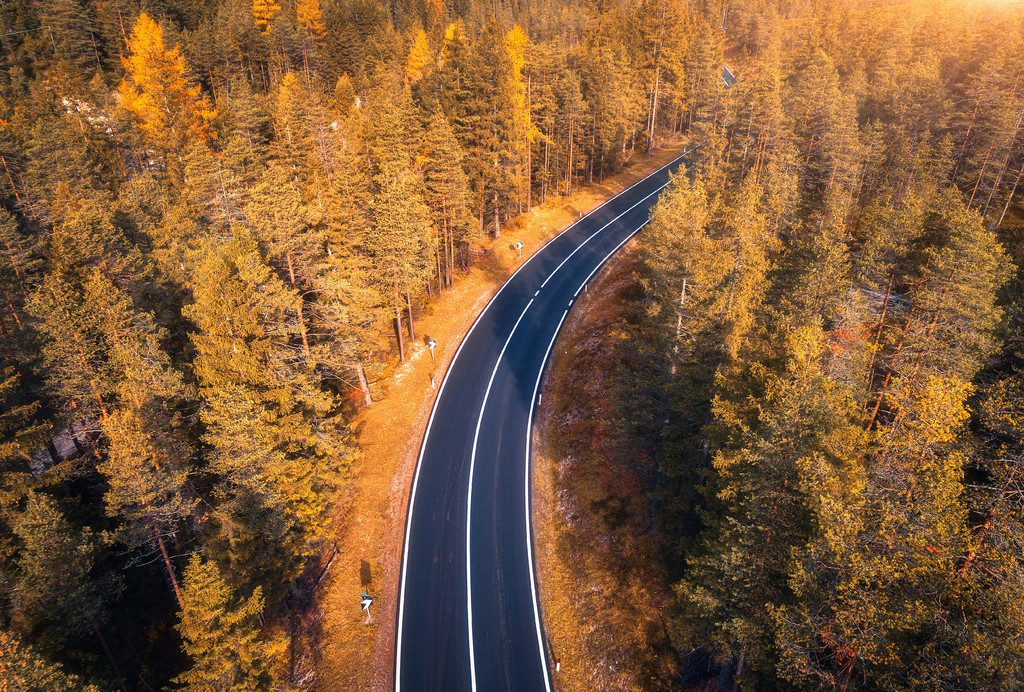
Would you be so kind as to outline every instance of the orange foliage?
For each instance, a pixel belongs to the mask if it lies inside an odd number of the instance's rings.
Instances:
[[[180,150],[188,141],[197,140],[208,142],[212,137],[210,122],[215,114],[201,94],[200,86],[191,84],[185,77],[185,64],[178,45],[169,50],[165,47],[161,27],[144,13],[139,18],[128,41],[128,58],[122,58],[127,74],[118,89],[122,106],[138,118],[143,133],[163,153]]]
[[[268,29],[270,22],[277,13],[281,11],[281,6],[274,0],[253,0],[252,10],[253,14],[254,22],[265,34]]]
[[[323,18],[319,0],[297,0],[296,5],[296,13],[298,21],[305,27],[309,34],[315,41],[323,38],[326,29],[323,22]]]
[[[421,29],[417,34],[409,54],[405,71],[407,79],[411,82],[416,82],[423,76],[425,69],[429,64],[430,50],[425,32]]]

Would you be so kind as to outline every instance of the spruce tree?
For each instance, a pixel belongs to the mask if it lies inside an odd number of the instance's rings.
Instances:
[[[287,642],[282,638],[259,641],[260,626],[264,605],[261,589],[257,586],[248,598],[238,598],[224,579],[215,563],[193,554],[184,574],[183,607],[176,627],[183,639],[183,651],[191,660],[191,668],[174,679],[179,689],[197,692],[204,691],[229,692],[239,690],[281,690],[275,675]]]

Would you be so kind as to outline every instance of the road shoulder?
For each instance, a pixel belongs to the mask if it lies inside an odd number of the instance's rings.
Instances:
[[[636,239],[611,260],[580,298],[556,343],[533,435],[533,507],[536,568],[551,661],[560,660],[560,670],[553,673],[556,689],[569,691],[676,689],[679,658],[669,644],[664,614],[672,598],[667,576],[658,565],[656,556],[661,547],[651,514],[655,469],[638,444],[617,435],[614,421],[620,414],[614,383],[626,343],[623,327],[628,303],[638,297]]]

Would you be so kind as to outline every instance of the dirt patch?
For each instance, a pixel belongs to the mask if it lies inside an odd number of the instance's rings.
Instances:
[[[314,687],[320,690],[388,690],[392,688],[397,597],[408,498],[420,443],[437,389],[431,387],[431,374],[438,387],[450,360],[476,316],[507,277],[554,235],[585,213],[682,153],[682,143],[664,149],[618,174],[569,198],[552,199],[509,224],[499,239],[485,239],[471,249],[479,258],[472,269],[458,279],[454,289],[428,303],[417,316],[417,342],[408,348],[408,362],[384,373],[381,384],[373,387],[375,397],[387,394],[353,422],[362,456],[354,465],[352,482],[338,511],[336,556],[320,587],[312,650],[316,652]],[[375,597],[369,620],[359,611],[359,592],[365,591]],[[424,342],[429,336],[437,342],[433,362]],[[516,240],[524,244],[521,257],[515,249]]]
[[[603,270],[577,304],[556,345],[534,434],[533,508],[538,580],[551,656],[560,660],[560,670],[554,674],[556,688],[567,692],[678,689],[679,660],[667,637],[665,615],[673,594],[656,557],[662,545],[653,520],[652,490],[657,465],[629,440],[616,433],[615,419],[620,415],[615,383],[618,363],[627,342],[622,328],[625,306],[638,295],[636,249],[634,240]]]

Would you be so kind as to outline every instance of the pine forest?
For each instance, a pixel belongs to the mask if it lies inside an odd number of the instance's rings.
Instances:
[[[417,315],[472,268],[479,239],[500,237],[531,209],[600,182],[669,143],[685,143],[691,152],[639,238],[641,271],[615,387],[624,414],[615,424],[658,462],[646,492],[674,598],[665,626],[676,656],[674,689],[1010,690],[1024,688],[1024,23],[1024,6],[1010,0],[496,0],[6,0],[0,20],[0,690],[321,690],[291,659],[291,618],[310,598],[340,520],[335,510],[363,454],[351,423],[417,342]]]

